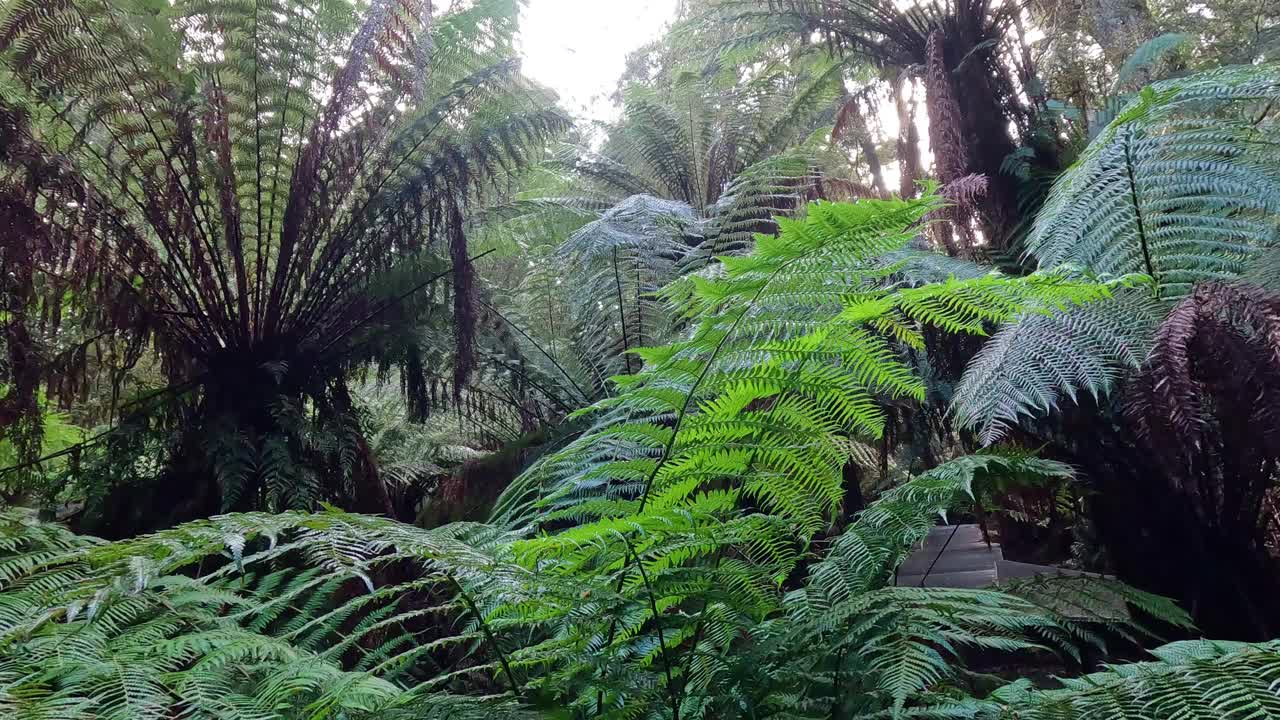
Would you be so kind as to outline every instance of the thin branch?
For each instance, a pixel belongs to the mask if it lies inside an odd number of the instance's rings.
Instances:
[[[540,344],[521,328],[509,319],[494,307],[482,299],[477,298],[477,302],[495,315],[504,322],[517,331],[520,335],[533,344],[538,351],[549,359],[556,368],[563,374],[570,384],[579,394],[581,400],[588,403],[592,397],[578,386],[574,379],[553,356],[544,349]]]
[[[680,700],[675,688],[672,673],[672,666],[662,627],[660,614],[657,607],[655,594],[642,562],[631,544],[624,536],[623,540],[635,561],[649,600],[650,608],[655,624],[667,687],[669,701],[671,705],[673,720],[679,720]]]
[[[446,571],[445,575],[458,591],[460,597],[476,619],[486,639],[497,655],[501,666],[511,687],[511,692],[518,697],[522,694],[522,688],[516,679],[506,656],[474,602],[452,573]]]
[[[632,373],[630,346],[627,327],[627,322],[620,275],[618,265],[618,255],[616,244],[612,249],[612,259],[615,281],[623,347],[623,356],[627,375]],[[638,313],[641,307],[637,306]]]

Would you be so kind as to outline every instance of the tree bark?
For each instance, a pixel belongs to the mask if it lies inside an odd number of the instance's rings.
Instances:
[[[861,107],[862,100],[858,97],[848,97],[845,102],[844,112],[848,112],[849,126],[851,131],[871,174],[873,187],[878,196],[884,198],[889,196],[883,176],[882,164],[871,132]]]
[[[362,431],[357,438],[357,450],[356,465],[351,470],[357,493],[353,510],[359,513],[380,515],[397,520],[397,515],[385,482],[380,475],[375,457]]]
[[[1121,424],[1114,423],[1115,408],[1087,403],[1062,409],[1062,423],[1053,432],[1027,438],[1029,445],[1043,447],[1042,455],[1070,463],[1080,470],[1080,478],[1094,491],[1086,509],[1119,578],[1139,588],[1173,598],[1193,616],[1199,634],[1222,639],[1260,641],[1272,638],[1280,625],[1280,564],[1261,549],[1206,524],[1182,494],[1171,491],[1163,470]]]
[[[858,465],[851,460],[846,462],[842,472],[844,491],[843,511],[847,521],[851,521],[855,515],[866,507],[866,503],[861,486],[861,473]]]
[[[1087,14],[1092,36],[1101,47],[1109,63],[1118,69],[1140,45],[1158,34],[1158,28],[1145,0],[1086,0],[1084,9]]]
[[[380,514],[392,519],[397,519],[397,514],[384,480],[380,475],[375,456],[365,437],[363,426],[356,429],[356,454],[354,466],[349,469],[357,495],[353,500],[352,511],[368,514]],[[344,379],[340,378],[333,383],[333,401],[337,410],[348,417],[357,417],[356,408],[348,387]]]
[[[893,84],[894,99],[899,122],[899,135],[897,146],[900,179],[899,194],[902,198],[913,198],[917,190],[916,182],[922,178],[919,144],[920,139],[916,123],[916,105],[914,94],[910,100],[904,97],[904,92],[909,88],[914,92],[910,77],[903,71]]]

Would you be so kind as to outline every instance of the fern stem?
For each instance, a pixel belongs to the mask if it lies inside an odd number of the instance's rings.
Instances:
[[[716,345],[694,383],[686,394],[682,405],[676,417],[672,432],[657,463],[646,479],[642,492],[638,511],[642,513],[646,507],[652,486],[657,474],[670,458],[677,438],[697,391],[705,380],[719,355],[747,314],[747,310],[756,303],[775,278],[794,261],[788,261],[775,270],[743,309]]]
[[[756,303],[777,276],[796,260],[789,260],[774,270],[739,314],[712,351],[698,376],[687,392],[683,403],[676,416],[672,432],[659,458],[645,480],[637,513],[643,513],[656,475],[670,458],[678,435],[697,391],[708,375],[716,359],[747,314],[747,310]],[[615,614],[611,621],[606,646],[612,645],[617,632],[618,618]],[[628,560],[620,571],[617,592],[621,592],[630,569],[630,564]],[[603,710],[603,691],[599,691],[597,699],[597,717]]]
[[[617,296],[619,317],[623,344],[623,357],[627,375],[632,374],[632,368],[630,352],[630,344],[628,335],[626,317],[618,261],[617,245],[612,248],[612,261],[615,278],[615,285]],[[637,304],[637,313],[642,310]]]
[[[545,386],[534,379],[518,365],[510,365],[496,358],[493,362],[512,372],[521,379],[540,392],[550,401],[556,405],[567,414],[574,412],[577,408],[571,406],[552,392]]]
[[[591,396],[579,387],[574,379],[557,360],[554,356],[545,349],[525,331],[499,311],[492,305],[477,296],[476,302],[493,313],[500,319],[532,344],[543,355],[547,358],[566,379],[582,400],[590,402]]]
[[[221,311],[217,319],[225,324],[224,331],[229,336],[234,334],[230,318],[225,308],[233,307],[222,257],[213,238],[213,222],[205,205],[198,202],[199,187],[194,195],[184,182],[176,181],[176,187],[189,206],[191,218],[195,226],[192,232],[194,240],[208,246],[206,250],[213,259],[212,265],[219,281],[219,289],[226,303],[225,307],[217,307]],[[112,64],[111,70],[121,89],[121,93],[135,106],[145,128],[155,143],[155,148],[163,160],[166,168],[174,178],[182,177],[175,166],[173,155],[168,152],[146,109],[146,105],[137,98],[119,68]],[[101,41],[81,9],[75,8],[75,13],[84,31],[104,56],[108,55]],[[129,63],[138,78],[148,78],[132,57]],[[200,177],[197,169],[188,165],[183,168],[190,179]],[[218,305],[215,298],[206,298],[206,304],[212,308]],[[125,31],[116,22],[112,22],[114,29],[124,35]],[[185,139],[190,149],[195,149],[189,134]],[[175,154],[181,166],[184,157],[180,152]]]
[[[685,668],[682,677],[687,678],[692,669],[692,662],[706,627],[706,611],[709,606],[709,598],[704,596],[701,608],[698,612],[698,622],[693,636],[693,640],[688,656],[690,665]],[[775,399],[765,418],[764,423],[769,424],[775,413],[780,401],[791,390],[784,390]],[[744,475],[750,476],[758,454],[758,448],[753,450],[745,466]],[[714,571],[718,570],[723,560],[725,549],[723,545],[718,548],[712,567]],[[797,366],[794,374],[798,376],[808,362],[813,356],[807,353]],[[735,498],[735,512],[739,509],[742,495]]]
[[[313,282],[307,282],[297,313],[298,320],[293,330],[305,333],[326,306],[330,293],[324,290],[314,293],[310,292],[311,287],[330,285],[328,281],[353,268],[359,261],[339,258],[333,262],[328,262],[330,256],[349,241],[352,232],[358,231],[361,224],[353,219],[362,217],[379,200],[382,189],[389,182],[445,121],[447,114],[442,113],[440,118],[421,135],[369,192],[367,197],[357,210],[347,216],[352,219],[326,245],[310,276]],[[279,306],[282,299],[277,297],[276,283],[292,280],[292,277],[282,276],[278,265],[272,288],[272,302],[268,306],[268,325],[278,322]],[[472,86],[460,93],[459,100],[468,98],[476,88]],[[282,238],[280,256],[288,261],[289,255]],[[282,216],[282,236],[286,231],[286,218]],[[286,274],[288,270],[288,263],[282,263]],[[310,240],[311,233],[304,240]]]
[[[344,331],[328,342],[317,354],[323,356],[325,352],[384,312],[437,281],[454,272],[455,268],[451,267],[446,270],[435,274],[403,293],[384,302]],[[465,263],[469,265],[495,251],[491,249],[467,259]]]
[[[842,694],[841,681],[841,670],[844,660],[846,650],[843,645],[838,652],[835,665],[833,672],[833,696],[830,714],[831,720],[838,720],[838,713]]]
[[[1146,236],[1143,216],[1140,207],[1136,186],[1136,179],[1134,171],[1134,163],[1131,153],[1131,141],[1132,129],[1125,134],[1125,158],[1126,170],[1129,182],[1130,197],[1133,205],[1137,226],[1138,237],[1147,273],[1154,280],[1154,293],[1158,300],[1160,294],[1160,284],[1159,277],[1155,270]]]
[[[671,705],[673,720],[679,720],[680,699],[675,690],[669,653],[660,620],[660,616],[656,602],[656,597],[642,562],[632,545],[624,539],[627,548],[634,559],[648,598],[659,642],[660,653],[663,663],[669,699]]]
[[[263,165],[261,131],[261,120],[262,116],[259,74],[260,66],[260,0],[254,0],[253,25],[253,36],[254,52],[252,82],[252,90],[254,98],[254,138],[255,160],[255,196],[254,201],[256,220],[255,248],[256,256],[252,317],[246,317],[245,322],[252,322],[250,341],[257,340],[262,328],[258,320],[258,309],[261,289],[257,281],[257,267],[264,262],[262,247],[264,224],[262,201],[263,181]]]
[[[472,599],[451,572],[446,572],[445,575],[458,591],[460,597],[479,623],[482,633],[497,655],[501,667],[508,680],[513,694],[519,697],[523,692],[515,677],[507,658]]]
[[[643,285],[640,272],[640,266],[638,262],[635,266],[636,284],[635,292],[636,294],[637,319],[637,335],[636,340],[637,344],[643,345],[645,341],[643,318],[642,293]]]

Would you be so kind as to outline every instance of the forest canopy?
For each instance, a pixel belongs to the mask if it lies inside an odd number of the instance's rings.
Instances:
[[[605,123],[575,117],[520,65],[522,0],[0,0],[0,715],[27,720],[509,718],[1280,718],[1280,65],[1280,8],[1267,0],[907,0],[683,0],[661,37],[629,54]]]

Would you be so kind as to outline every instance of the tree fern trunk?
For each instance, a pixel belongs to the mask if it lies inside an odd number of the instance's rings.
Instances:
[[[350,509],[359,513],[382,515],[392,519],[400,519],[393,504],[385,483],[379,473],[376,459],[362,432],[357,438],[358,453],[356,466],[351,471],[356,489],[355,505]]]
[[[76,531],[110,540],[130,538],[168,528],[184,522],[212,517],[221,511],[221,491],[201,447],[198,432],[185,432],[167,468],[151,484],[123,484],[104,489],[101,498],[90,498],[83,513],[74,523]]]
[[[346,469],[350,474],[355,488],[355,494],[352,510],[363,513],[383,515],[392,519],[403,519],[398,517],[385,483],[378,470],[377,461],[367,441],[362,427],[358,421],[355,433],[356,454],[354,466]],[[333,393],[337,412],[353,418],[357,415],[355,405],[344,380],[335,381]]]
[[[1203,522],[1184,497],[1170,491],[1163,469],[1155,464],[1128,430],[1116,424],[1112,407],[1099,408],[1087,399],[1078,407],[1064,407],[1062,425],[1028,440],[1044,447],[1042,455],[1075,464],[1093,493],[1087,510],[1118,578],[1143,589],[1172,597],[1194,616],[1199,631],[1210,637],[1243,640],[1269,640],[1280,626],[1280,564],[1255,545],[1244,543]]]
[[[854,461],[848,461],[843,468],[844,500],[843,510],[846,520],[851,520],[855,515],[866,507],[866,503],[861,486],[861,474],[860,469]]]

